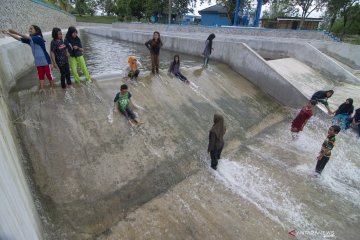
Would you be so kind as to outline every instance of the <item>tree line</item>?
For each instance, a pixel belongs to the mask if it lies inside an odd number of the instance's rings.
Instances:
[[[302,20],[298,29],[302,29],[304,21],[311,13],[317,12],[321,12],[324,20],[322,28],[341,36],[348,34],[360,34],[360,0],[262,0],[263,4],[269,6],[269,10],[263,12],[263,18],[267,18],[274,19],[278,17],[300,17]],[[72,0],[69,4],[69,0],[48,0],[59,6],[63,9],[81,15],[93,15],[98,11],[108,16],[116,16],[120,19],[130,19],[135,18],[139,21],[141,20],[150,21],[152,17],[161,18],[168,15],[169,7],[171,3],[171,16],[179,19],[188,13],[193,13],[196,3],[200,3],[209,2],[209,0]],[[224,5],[227,9],[229,20],[233,22],[236,0],[217,0],[216,3]],[[240,9],[254,11],[254,2],[250,0],[240,0]]]

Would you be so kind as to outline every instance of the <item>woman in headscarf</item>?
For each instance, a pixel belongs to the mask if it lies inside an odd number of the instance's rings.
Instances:
[[[339,125],[341,128],[342,129],[346,129],[346,126],[347,120],[349,117],[353,112],[354,111],[353,100],[352,98],[349,98],[345,101],[347,102],[342,103],[334,113],[334,118],[332,119],[332,123],[335,124]]]
[[[221,153],[224,145],[224,142],[223,137],[226,131],[226,128],[224,124],[224,120],[222,115],[218,114],[214,114],[214,123],[210,131],[209,135],[209,139],[208,152],[210,153],[211,159],[211,167],[215,170],[217,169],[218,161],[220,158]]]
[[[212,42],[215,37],[215,33],[214,35],[213,33],[209,35],[205,43],[205,48],[203,52],[204,57],[205,55],[204,63],[203,67],[206,68],[207,68],[208,62],[209,62],[209,58],[211,54],[213,49],[212,46]]]

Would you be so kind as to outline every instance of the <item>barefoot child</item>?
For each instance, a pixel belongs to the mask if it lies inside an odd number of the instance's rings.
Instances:
[[[63,41],[61,29],[57,28],[53,28],[52,33],[52,34],[53,39],[50,46],[51,53],[50,51],[51,58],[54,68],[59,70],[61,75],[61,85],[63,89],[66,89],[65,79],[68,86],[71,86],[72,83],[70,77],[70,71],[68,58],[69,54],[67,50],[67,48]]]
[[[70,64],[71,70],[75,80],[75,83],[80,83],[79,75],[77,69],[77,65],[79,64],[82,71],[85,76],[86,81],[87,81],[91,82],[91,78],[86,66],[86,64],[83,55],[84,50],[80,39],[78,36],[78,33],[75,27],[72,26],[68,28],[68,31],[65,38],[65,43],[68,49],[68,51],[70,55]]]
[[[303,130],[303,128],[306,124],[313,114],[312,110],[315,105],[316,105],[316,101],[314,100],[309,100],[307,104],[303,107],[299,113],[293,121],[291,127],[291,132],[298,133]]]
[[[54,85],[50,67],[51,60],[49,55],[46,50],[45,45],[45,41],[43,37],[41,29],[35,25],[31,25],[29,28],[29,36],[15,31],[16,30],[10,29],[7,31],[1,31],[5,34],[7,34],[17,40],[27,44],[31,47],[37,69],[38,75],[39,77],[40,87],[39,91],[42,92],[44,91],[44,86],[45,74],[49,81],[51,89]]]
[[[211,167],[215,170],[217,169],[218,161],[220,158],[224,143],[223,137],[226,131],[226,128],[224,124],[224,120],[222,115],[218,114],[214,114],[214,122],[209,134],[208,154],[209,153],[210,153],[211,159]]]
[[[203,54],[205,58],[204,57],[204,62],[203,67],[206,68],[207,68],[209,60],[211,54],[213,49],[212,46],[212,42],[215,37],[215,33],[214,35],[213,33],[209,35],[205,43],[205,48],[203,52]]]
[[[328,112],[328,114],[332,114],[333,112],[331,110],[327,101],[327,99],[331,97],[334,93],[334,91],[333,90],[330,90],[326,91],[319,91],[315,92],[311,98],[311,100],[316,100],[316,101],[321,103],[327,108]]]
[[[144,123],[136,119],[136,116],[134,112],[130,109],[129,104],[129,103],[133,103],[131,101],[131,96],[132,96],[130,92],[128,92],[128,87],[126,84],[122,84],[120,88],[120,92],[117,93],[114,99],[114,102],[113,111],[117,110],[116,109],[116,103],[117,105],[119,110],[125,117],[128,121],[129,125],[132,127],[140,125]]]
[[[336,142],[335,135],[339,133],[341,129],[340,128],[340,127],[336,125],[332,125],[328,130],[328,135],[324,142],[323,142],[321,150],[317,159],[318,160],[315,171],[319,174],[322,172],[325,166],[329,160],[331,155],[331,151],[333,148]]]
[[[135,78],[135,81],[139,75],[140,71],[139,68],[141,65],[139,61],[137,60],[135,56],[129,56],[128,61],[129,66],[130,70],[128,74],[128,78],[129,76],[131,79]]]
[[[153,39],[150,40],[145,43],[145,46],[150,50],[152,65],[152,73],[155,74],[155,70],[158,75],[159,73],[159,64],[160,60],[159,59],[160,49],[163,45],[163,44],[160,37],[160,33],[156,31],[153,34]]]
[[[175,55],[174,58],[173,62],[171,62],[169,69],[169,73],[173,74],[182,81],[186,83],[190,83],[185,76],[181,74],[180,69],[180,62],[179,55]]]

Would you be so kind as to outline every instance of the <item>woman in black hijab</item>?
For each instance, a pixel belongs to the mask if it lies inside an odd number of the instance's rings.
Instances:
[[[211,167],[215,170],[217,169],[218,161],[220,158],[221,153],[224,145],[224,142],[223,137],[226,131],[226,128],[224,124],[224,120],[222,115],[218,114],[214,114],[214,123],[210,131],[209,135],[209,139],[208,152],[210,153],[211,159]]]
[[[333,123],[338,125],[342,128],[340,129],[346,129],[346,121],[353,112],[354,111],[353,100],[352,98],[349,98],[345,101],[347,102],[342,103],[334,113],[335,116],[334,117],[332,121]]]

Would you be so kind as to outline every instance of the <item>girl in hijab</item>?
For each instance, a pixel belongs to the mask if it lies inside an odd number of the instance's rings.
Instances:
[[[347,120],[352,113],[353,113],[354,109],[353,103],[353,99],[349,98],[344,103],[340,105],[336,111],[334,113],[334,118],[332,119],[332,123],[335,124],[339,125],[341,128],[342,129],[346,129],[346,126]]]
[[[131,79],[135,78],[135,80],[137,80],[137,76],[138,78],[140,72],[139,67],[141,67],[141,65],[139,61],[137,60],[136,56],[129,56],[128,61],[129,68],[128,77],[132,78]]]
[[[79,64],[82,71],[85,76],[86,81],[90,81],[91,83],[91,78],[86,66],[86,64],[83,55],[84,50],[80,39],[78,36],[78,32],[75,27],[72,26],[68,28],[68,31],[66,35],[64,43],[65,43],[68,49],[68,51],[70,55],[70,67],[75,80],[75,83],[80,83],[79,75],[78,74],[77,69],[77,65]]]
[[[226,128],[224,124],[224,120],[222,115],[218,114],[214,114],[214,123],[211,129],[209,134],[209,138],[208,153],[210,153],[211,159],[211,167],[215,170],[217,169],[218,161],[220,158],[221,153],[224,145],[224,142],[223,137],[226,131]]]
[[[212,46],[212,42],[215,37],[215,33],[214,35],[213,33],[209,35],[205,43],[205,48],[203,52],[204,57],[205,55],[204,63],[203,67],[206,68],[207,68],[208,62],[209,62],[209,58],[211,54],[213,49]]]

